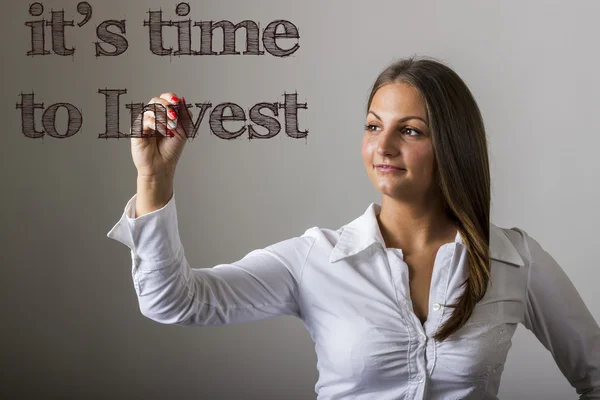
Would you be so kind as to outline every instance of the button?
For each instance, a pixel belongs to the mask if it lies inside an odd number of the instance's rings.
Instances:
[[[434,303],[433,305],[433,309],[434,311],[438,311],[441,307],[442,306],[438,303]]]
[[[419,375],[417,378],[417,382],[420,383],[422,383],[424,379],[422,375]]]
[[[424,334],[420,334],[419,337],[419,338],[421,342],[425,342],[427,338]]]

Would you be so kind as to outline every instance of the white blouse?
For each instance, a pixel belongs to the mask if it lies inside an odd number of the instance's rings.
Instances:
[[[467,250],[458,231],[454,242],[443,244],[436,255],[430,289],[428,318],[423,325],[414,313],[410,295],[408,267],[399,248],[386,248],[376,218],[382,207],[372,202],[361,216],[336,230],[312,227],[301,235],[250,252],[238,261],[209,268],[190,268],[179,235],[175,196],[162,208],[135,219],[136,194],[128,201],[121,219],[106,235],[128,246],[131,250],[133,283],[143,315],[159,323],[187,325],[218,325],[244,323],[282,315],[292,315],[302,319],[315,344],[319,376],[315,388],[318,400],[355,399],[496,399],[512,336],[520,323],[530,330],[551,353],[561,371],[582,399],[600,399],[600,328],[567,275],[548,252],[522,229],[490,226],[491,283],[466,324],[442,343],[433,339],[434,333],[449,317],[453,309],[444,307],[458,299],[463,281],[468,277]]]

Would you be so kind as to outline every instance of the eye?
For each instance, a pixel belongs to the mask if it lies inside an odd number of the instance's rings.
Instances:
[[[405,127],[401,132],[407,131],[411,131],[415,133],[417,134],[415,135],[408,135],[411,136],[421,136],[422,134],[420,131],[412,128]],[[364,126],[364,129],[368,131],[372,131],[374,126],[374,128],[379,128],[375,125],[371,124],[368,124]]]
[[[405,130],[416,132],[418,135],[418,136],[422,135],[420,131],[410,128],[406,127],[408,128],[405,128]]]

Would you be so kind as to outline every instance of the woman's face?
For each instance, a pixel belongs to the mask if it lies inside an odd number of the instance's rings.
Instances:
[[[429,190],[434,185],[435,162],[433,149],[428,124],[426,107],[424,102],[416,89],[404,83],[392,83],[385,85],[378,89],[373,98],[366,119],[366,126],[362,146],[362,156],[369,176],[376,189],[385,196],[398,199],[426,198]],[[405,170],[388,173],[380,172],[375,166],[377,164],[389,164]]]

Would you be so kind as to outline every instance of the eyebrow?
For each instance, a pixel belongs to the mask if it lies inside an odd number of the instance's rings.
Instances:
[[[422,118],[418,116],[407,116],[398,120],[399,123],[412,119],[418,119],[425,123],[428,126],[427,122]],[[370,111],[368,112],[374,115],[374,116],[380,120],[382,119],[375,113],[376,112]]]

